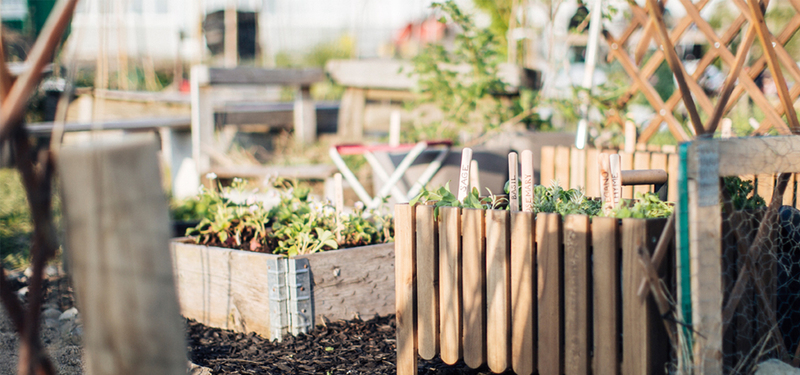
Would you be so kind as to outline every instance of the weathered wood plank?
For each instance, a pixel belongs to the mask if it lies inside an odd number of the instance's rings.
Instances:
[[[783,205],[793,206],[795,194],[795,186],[796,178],[795,180],[796,175],[792,174],[788,183],[787,188],[783,196]]]
[[[204,75],[208,79],[204,84],[215,85],[308,85],[324,80],[324,74],[322,69],[316,68],[292,69],[270,69],[240,66],[235,68],[217,68],[201,67],[206,71]]]
[[[434,214],[434,207],[430,205],[417,205],[416,210],[416,223],[417,301],[418,352],[421,357],[428,360],[433,358],[438,352],[439,317],[438,264],[438,228]]]
[[[443,361],[448,364],[454,364],[461,357],[461,325],[462,321],[461,298],[461,209],[454,207],[440,207],[441,220],[439,224],[439,280],[440,322],[440,355]]]
[[[589,339],[591,335],[590,308],[590,248],[589,217],[584,215],[569,215],[565,217],[564,228],[564,338],[565,348],[564,352],[565,374],[589,374],[590,368],[590,344]]]
[[[417,328],[414,314],[415,300],[415,228],[416,224],[414,207],[406,204],[395,205],[395,255],[397,260],[395,268],[396,288],[396,326],[397,348],[397,375],[417,375],[417,341],[416,336]]]
[[[537,267],[538,311],[538,328],[537,353],[539,373],[543,375],[557,375],[562,374],[563,362],[563,343],[562,334],[563,330],[562,307],[562,274],[563,254],[561,248],[562,236],[560,215],[539,213],[536,218]]]
[[[623,153],[625,152],[619,152],[621,160],[620,167],[621,165],[621,170],[630,170],[634,169],[633,166],[634,160],[633,154]],[[624,186],[622,189],[622,199],[633,199],[633,186]]]
[[[570,148],[566,146],[557,146],[555,150],[555,179],[561,187],[566,189],[570,183]]]
[[[569,188],[582,188],[585,192],[587,177],[587,150],[584,149],[570,148],[570,165],[571,163],[570,171]]]
[[[472,368],[477,368],[486,362],[486,298],[485,294],[486,276],[486,259],[484,209],[462,209],[462,237],[463,313],[463,357],[466,364]]]
[[[597,159],[599,150],[595,149],[588,149],[586,152],[586,176],[585,193],[587,197],[600,197],[599,174]]]
[[[734,138],[704,141],[718,143],[719,153],[719,176],[730,176],[754,174],[775,174],[783,172],[792,173],[800,173],[800,136],[777,136],[775,137],[760,137]],[[695,178],[698,174],[698,161],[689,160],[688,171],[690,177]],[[693,143],[690,147],[690,153],[698,146]]]
[[[272,340],[270,329],[270,319],[269,292],[267,259],[280,257],[278,255],[259,253],[212,247],[174,241],[171,245],[176,283],[182,315],[208,326],[222,328],[244,333],[255,332]],[[220,301],[231,301],[230,305]]]
[[[550,186],[550,185],[555,177],[555,147],[551,146],[543,146],[541,150],[540,177],[540,184],[544,186]]]
[[[761,196],[767,203],[771,201],[775,184],[775,175],[771,174],[760,174],[756,176],[755,189],[755,193]]]
[[[509,212],[504,210],[486,210],[486,276],[487,310],[487,361],[490,369],[494,372],[499,373],[505,371],[510,365],[510,321],[511,315],[510,292],[511,285],[510,274],[510,253]]]
[[[597,217],[592,220],[593,267],[594,329],[594,374],[599,375],[618,375],[620,369],[618,345],[620,337],[620,312],[618,306],[620,299],[619,239],[619,227],[617,218],[605,218]]]
[[[156,141],[152,135],[133,137],[114,143],[94,143],[62,148],[59,155],[59,173],[62,185],[66,230],[66,244],[77,300],[85,330],[84,339],[87,372],[100,375],[167,374],[185,374],[186,364],[185,332],[180,316],[169,251],[169,220],[166,197],[162,192]]]
[[[306,255],[298,255],[295,259],[309,259],[313,283],[314,314],[318,323],[324,318],[331,320],[352,319],[356,317],[369,317],[389,314],[395,310],[395,278],[392,271],[395,264],[395,252],[393,243],[389,243],[328,251]],[[359,259],[354,263],[352,259]]]
[[[634,154],[634,169],[638,170],[645,169],[650,169],[650,152],[638,152]],[[647,185],[638,185],[634,187],[634,198],[636,193],[640,193],[643,194],[648,192],[651,190],[651,186]]]
[[[537,336],[537,304],[534,295],[537,289],[535,248],[534,243],[534,214],[530,212],[516,212],[511,215],[512,234],[511,245],[511,295],[512,367],[515,373],[521,375],[531,374],[536,370],[537,356],[536,344]]]

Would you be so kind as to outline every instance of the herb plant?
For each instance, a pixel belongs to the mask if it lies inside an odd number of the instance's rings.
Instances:
[[[724,187],[727,191],[730,197],[734,210],[751,210],[766,207],[765,200],[760,196],[754,193],[754,187],[752,181],[743,180],[735,176],[723,177]]]
[[[202,188],[199,199],[210,201],[208,214],[196,227],[187,230],[187,236],[193,237],[197,243],[213,246],[217,246],[292,256],[334,249],[389,242],[393,240],[394,230],[391,216],[375,210],[365,210],[362,205],[349,214],[338,214],[332,205],[312,199],[310,187],[283,179],[276,180],[274,185],[278,190],[280,202],[271,208],[264,207],[263,203],[255,200],[244,191],[244,181],[235,178],[231,187],[221,188],[222,193]],[[228,197],[235,195],[249,197],[236,201]]]
[[[613,210],[609,216],[617,218],[661,218],[670,216],[673,211],[673,207],[665,202],[661,201],[657,195],[653,193],[637,193],[635,201],[629,201]]]
[[[557,213],[563,216],[573,214],[596,216],[600,214],[601,210],[601,202],[598,200],[589,199],[578,189],[563,190],[555,180],[549,188],[541,185],[536,185],[534,188],[533,212]]]

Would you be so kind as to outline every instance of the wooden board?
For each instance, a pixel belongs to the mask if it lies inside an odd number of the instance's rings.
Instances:
[[[255,332],[272,340],[270,329],[269,298],[265,297],[269,295],[267,259],[280,257],[278,255],[241,251],[173,241],[171,245],[175,276],[182,315],[208,326],[222,328],[244,333]]]
[[[654,371],[649,343],[649,326],[647,317],[647,303],[637,296],[638,287],[645,274],[640,265],[637,249],[647,245],[646,236],[647,232],[646,221],[642,219],[623,219],[621,228],[622,258],[622,321],[623,353],[622,374],[630,375],[637,374],[650,374]]]
[[[566,146],[557,146],[555,150],[555,180],[557,180],[559,185],[560,186],[566,189],[570,183],[570,148]]]
[[[461,330],[462,317],[461,312],[461,232],[461,208],[449,207],[440,207],[441,220],[439,224],[439,269],[440,333],[440,355],[443,361],[448,364],[453,364],[460,358]]]
[[[678,198],[678,169],[680,161],[679,159],[679,155],[673,153],[668,155],[668,201],[673,202],[677,202]]]
[[[466,364],[472,368],[477,368],[486,362],[486,298],[485,294],[486,276],[486,259],[484,209],[462,209],[462,237],[463,313],[463,357]]]
[[[582,188],[585,192],[587,177],[587,150],[584,149],[570,148],[570,171],[569,188]]]
[[[794,173],[790,178],[789,182],[783,197],[783,205],[794,206],[795,190],[795,182],[796,182]],[[776,178],[777,181],[777,175]]]
[[[432,359],[438,352],[439,316],[438,265],[438,228],[434,214],[434,207],[430,205],[417,205],[416,210],[416,234],[417,286],[416,293],[417,297],[418,351],[420,356],[425,359]]]
[[[634,169],[633,166],[633,155],[622,152],[618,152],[621,158],[621,170],[630,170]],[[633,199],[633,187],[629,186],[624,186],[622,189],[622,199]]]
[[[511,214],[512,237],[511,242],[511,300],[511,329],[512,335],[511,348],[512,368],[517,375],[526,375],[531,374],[536,370],[537,356],[536,344],[537,336],[537,305],[534,296],[537,290],[536,265],[534,238],[534,214],[530,212],[516,212]]]
[[[618,345],[620,338],[620,312],[618,306],[620,299],[619,242],[618,235],[619,231],[618,220],[614,218],[594,217],[592,221],[593,269],[593,288],[594,366],[594,374],[599,375],[618,375],[620,369]]]
[[[589,374],[590,368],[590,341],[591,332],[590,309],[590,251],[590,220],[588,216],[582,215],[567,215],[564,222],[564,343],[565,347],[564,352],[565,374]]]
[[[318,68],[292,69],[287,68],[281,69],[269,69],[253,67],[244,67],[240,66],[235,68],[215,68],[203,67],[205,71],[205,75],[207,79],[204,83],[212,85],[309,85],[324,80],[324,74],[322,70]]]
[[[415,299],[415,229],[416,224],[414,207],[406,204],[395,205],[395,251],[397,262],[395,267],[396,289],[396,320],[397,354],[397,375],[417,375],[417,340],[415,336],[417,329],[414,313]]]
[[[543,375],[562,375],[563,361],[562,350],[563,346],[562,335],[563,330],[562,303],[562,274],[563,254],[561,248],[561,217],[557,214],[551,214],[539,213],[536,218],[537,267],[538,281],[537,287],[538,325],[537,354],[539,373]]]
[[[719,158],[719,176],[731,176],[753,174],[773,174],[783,172],[800,173],[800,136],[778,136],[776,137],[756,137],[723,139],[710,141],[718,144],[720,155],[735,155],[735,157]],[[688,165],[688,170],[690,177],[695,178],[698,172],[698,162],[690,159]],[[698,147],[694,143],[690,148],[690,152]]]
[[[555,177],[555,147],[551,146],[543,146],[541,149],[540,178],[539,180],[541,185],[546,186],[550,186],[551,182]]]
[[[638,152],[634,154],[633,169],[639,170],[644,169],[650,169],[650,152]],[[643,194],[648,192],[652,190],[652,185],[638,185],[633,187],[634,196],[637,192]]]
[[[511,280],[510,275],[510,233],[509,212],[504,210],[486,210],[486,282],[487,304],[487,361],[490,369],[494,372],[499,373],[511,366],[510,359],[510,320],[511,316],[510,295]]]
[[[66,234],[66,250],[70,260],[70,268],[84,329],[83,342],[86,355],[86,372],[99,375],[168,374],[186,374],[185,330],[180,315],[169,252],[169,218],[167,201],[162,189],[157,153],[158,147],[154,135],[140,137],[135,136],[116,142],[93,143],[61,148],[59,156],[59,175],[62,188]]]
[[[389,243],[321,252],[313,254],[295,256],[296,259],[308,259],[312,274],[314,311],[316,322],[322,322],[324,317],[331,321],[390,314],[395,310],[395,278],[392,271],[395,265],[395,256],[394,243]],[[359,259],[354,263],[352,259]]]
[[[597,160],[597,156],[600,150],[594,149],[588,149],[586,152],[586,176],[585,193],[587,197],[595,198],[600,196],[599,177],[599,172]]]
[[[775,184],[775,175],[771,174],[760,174],[756,176],[755,188],[755,193],[759,195],[764,199],[768,205],[771,200]]]

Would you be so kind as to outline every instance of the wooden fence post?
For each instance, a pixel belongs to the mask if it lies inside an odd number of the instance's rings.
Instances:
[[[395,220],[396,224],[395,241],[396,304],[397,366],[397,375],[417,375],[417,349],[415,311],[415,233],[415,207],[407,204],[395,205]]]
[[[166,197],[162,190],[157,158],[157,144],[153,136],[131,138],[116,143],[90,144],[63,148],[60,153],[60,177],[62,182],[67,233],[67,247],[78,304],[84,317],[86,364],[87,372],[94,375],[109,374],[185,374],[187,364],[185,334],[178,306],[168,243],[170,234]]]

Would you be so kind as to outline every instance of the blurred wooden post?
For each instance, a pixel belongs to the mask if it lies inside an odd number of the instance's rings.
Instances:
[[[624,138],[624,151],[627,153],[634,153],[637,140],[637,133],[635,124],[631,121],[625,121]]]
[[[78,306],[84,316],[86,365],[87,373],[95,375],[112,374],[185,374],[187,363],[185,333],[177,301],[169,249],[170,229],[166,197],[162,191],[157,156],[158,147],[154,136],[133,137],[117,143],[91,144],[62,148],[59,161],[67,232],[66,248],[70,259]]]
[[[232,68],[238,66],[238,25],[237,2],[236,0],[229,0],[224,12],[224,64],[226,68]]]

